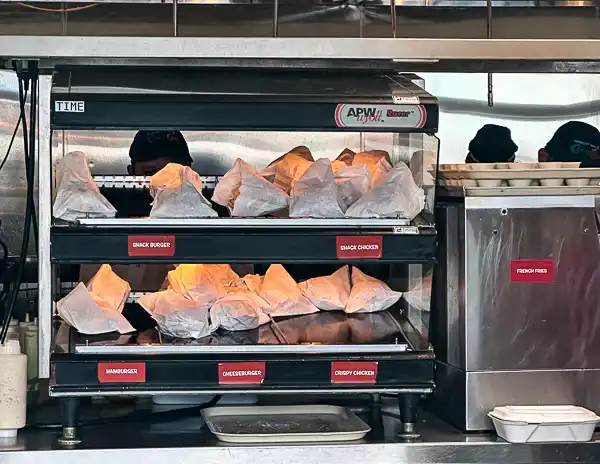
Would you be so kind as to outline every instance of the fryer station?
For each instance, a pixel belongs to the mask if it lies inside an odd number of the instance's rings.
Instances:
[[[40,222],[40,240],[50,243],[39,255],[40,275],[55,276],[39,285],[52,285],[52,291],[40,291],[41,371],[50,377],[50,395],[63,397],[65,407],[64,428],[75,427],[76,397],[112,395],[170,395],[234,393],[385,393],[398,395],[404,436],[415,436],[419,400],[433,391],[435,358],[427,338],[406,315],[411,311],[404,299],[385,312],[352,316],[327,312],[292,318],[272,318],[270,323],[252,331],[218,334],[193,342],[166,339],[153,328],[128,336],[84,336],[49,315],[54,302],[61,296],[60,266],[91,263],[126,264],[166,263],[339,264],[376,265],[391,277],[420,276],[424,265],[433,265],[437,255],[437,236],[433,216],[434,186],[423,185],[428,201],[424,211],[412,221],[401,219],[287,219],[273,218],[157,219],[85,219],[69,224],[42,214]],[[371,72],[268,71],[73,67],[56,69],[52,79],[50,131],[162,129],[228,131],[282,131],[380,133],[391,135],[410,133],[437,150],[438,101],[413,82],[414,76]],[[145,191],[149,179],[129,176],[100,176],[95,179],[101,188]],[[40,164],[40,192],[49,191],[52,175],[50,162]],[[218,178],[202,172],[205,189],[211,190]],[[60,156],[48,141],[53,160]],[[330,328],[338,324],[345,328],[339,334]],[[50,209],[51,197],[39,199]],[[303,326],[302,336],[292,328]]]

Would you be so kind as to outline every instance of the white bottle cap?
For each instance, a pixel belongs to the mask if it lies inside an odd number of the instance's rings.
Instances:
[[[4,344],[0,344],[0,355],[5,354],[21,354],[21,350],[19,340],[11,339],[7,339]]]
[[[0,438],[12,438],[17,436],[17,429],[0,429]]]

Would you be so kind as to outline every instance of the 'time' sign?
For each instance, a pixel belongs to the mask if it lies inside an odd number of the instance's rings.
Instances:
[[[55,101],[54,106],[55,112],[77,113],[81,113],[85,112],[85,101]]]

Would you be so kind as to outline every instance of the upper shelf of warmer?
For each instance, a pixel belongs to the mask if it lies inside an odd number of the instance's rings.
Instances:
[[[324,131],[375,132],[411,132],[437,133],[439,113],[437,99],[412,82],[417,77],[413,75],[328,71],[214,70],[187,68],[134,68],[70,67],[56,70],[53,78],[51,120],[53,129],[132,129]]]

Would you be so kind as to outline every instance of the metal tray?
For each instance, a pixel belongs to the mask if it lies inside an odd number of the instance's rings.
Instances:
[[[370,431],[370,427],[357,416],[343,407],[323,405],[304,405],[302,406],[248,406],[216,407],[203,410],[202,414],[210,431],[216,435],[221,441],[236,443],[262,443],[299,442],[333,442],[358,440],[362,438]]]

